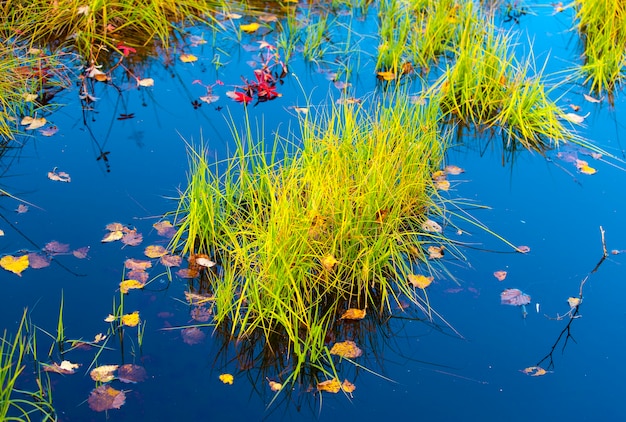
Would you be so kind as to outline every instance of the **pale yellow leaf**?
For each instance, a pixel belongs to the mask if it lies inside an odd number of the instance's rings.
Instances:
[[[90,373],[90,376],[92,380],[101,382],[105,383],[111,381],[115,378],[114,372],[118,369],[119,365],[103,365],[93,369]]]
[[[108,323],[115,321],[116,317],[114,315],[110,314],[103,320],[106,322],[110,322]]]
[[[356,358],[361,356],[363,352],[356,344],[354,341],[347,340],[349,341],[339,342],[334,344],[330,351],[330,354],[339,355],[337,356],[348,358]]]
[[[569,297],[567,300],[570,307],[573,308],[577,307],[581,303],[581,299],[579,298],[573,297]]]
[[[151,245],[146,247],[144,253],[147,257],[152,258],[159,258],[167,254],[168,254],[168,252],[163,246],[157,245]]]
[[[442,233],[443,229],[442,228],[439,224],[432,220],[428,219],[429,220],[424,221],[421,226],[423,230],[427,232]]]
[[[424,289],[429,286],[432,282],[434,278],[432,276],[428,277],[420,274],[409,274],[408,279],[412,286],[419,288]]]
[[[600,103],[604,98],[604,97],[597,99],[586,94],[583,94],[583,96],[588,102],[595,103]]]
[[[152,78],[145,78],[143,79],[138,79],[137,82],[138,85],[144,87],[149,87],[154,86],[154,79]]]
[[[113,231],[106,234],[101,241],[103,243],[111,242],[116,241],[122,239],[122,238],[124,234],[122,231]]]

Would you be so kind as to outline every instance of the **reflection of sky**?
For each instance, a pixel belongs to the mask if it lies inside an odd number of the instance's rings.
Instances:
[[[468,265],[451,260],[447,263],[461,285],[439,278],[429,289],[431,303],[466,339],[439,334],[418,322],[405,322],[394,341],[401,354],[388,350],[380,367],[371,355],[364,358],[369,367],[395,380],[394,384],[365,372],[358,375],[354,401],[325,395],[321,416],[333,420],[344,418],[370,420],[397,417],[431,420],[562,420],[573,417],[591,421],[601,407],[604,420],[620,420],[625,371],[621,356],[625,347],[624,330],[622,256],[611,256],[587,282],[580,320],[574,321],[572,333],[578,344],[571,342],[563,355],[559,345],[554,357],[555,371],[537,379],[518,372],[538,362],[549,350],[566,321],[551,321],[543,316],[567,313],[567,297],[577,295],[579,283],[601,258],[599,225],[605,228],[608,249],[626,249],[623,187],[626,174],[607,164],[584,156],[599,173],[592,176],[578,175],[572,163],[553,157],[550,163],[537,154],[519,153],[512,164],[501,165],[501,147],[495,143],[482,157],[472,148],[451,150],[448,161],[467,170],[462,175],[450,177],[453,187],[449,196],[466,198],[492,209],[471,211],[473,216],[515,245],[529,245],[530,254],[486,252],[464,247]],[[144,245],[161,241],[150,229],[155,217],[176,207],[174,198],[185,187],[188,167],[185,141],[197,145],[202,137],[210,153],[223,160],[233,146],[228,121],[229,108],[237,125],[241,123],[240,107],[223,94],[244,74],[253,77],[249,68],[219,76],[226,82],[219,102],[193,109],[190,102],[205,92],[191,81],[201,78],[206,85],[214,81],[202,63],[175,66],[173,79],[162,69],[150,70],[156,86],[143,91],[129,90],[123,107],[113,90],[97,92],[96,113],[88,116],[90,128],[102,151],[109,151],[110,174],[96,158],[100,151],[83,126],[75,90],[62,99],[70,104],[48,119],[61,128],[54,137],[28,139],[3,182],[7,190],[42,208],[18,215],[12,211],[18,205],[3,198],[3,215],[39,246],[53,240],[91,248],[89,261],[59,256],[61,266],[25,271],[21,279],[4,272],[3,321],[14,321],[23,305],[35,306],[32,320],[53,332],[61,288],[65,298],[65,319],[68,336],[89,338],[108,327],[101,321],[111,310],[111,301],[122,275],[124,258],[142,256],[143,246],[121,248],[121,244],[100,244],[106,224],[115,221],[138,228],[146,238]],[[184,283],[176,279],[169,291],[157,292],[165,283],[161,276],[150,293],[128,295],[127,310],[139,309],[148,322],[142,361],[153,379],[132,387],[125,407],[111,413],[112,420],[135,420],[139,412],[148,420],[259,419],[270,395],[259,398],[243,375],[231,387],[225,387],[216,379],[220,371],[235,371],[236,363],[219,361],[215,369],[206,345],[189,347],[176,332],[156,331],[167,323],[178,325],[189,323],[187,309],[170,297],[180,298]],[[612,152],[619,152],[617,121],[624,107],[619,103],[614,111],[584,102],[581,87],[562,94],[561,104],[576,103],[582,107],[580,114],[592,113],[580,133]],[[284,97],[249,109],[252,123],[262,125],[270,136],[277,128],[286,136],[293,111],[285,108],[304,104],[304,95],[292,76],[279,89]],[[61,378],[54,376],[59,408],[83,421],[94,417],[83,403],[92,383],[81,375]],[[323,76],[310,71],[297,58],[291,68],[312,93],[314,105],[328,100],[327,89],[335,90]],[[482,249],[509,252],[506,244],[456,219],[466,233],[452,237]],[[500,305],[499,294],[505,288],[518,288],[533,297],[525,320],[519,308]],[[2,221],[2,254],[35,248]],[[546,41],[554,47],[571,41],[564,24],[550,34],[536,34],[535,47]],[[71,174],[71,184],[50,182],[45,174],[56,167]],[[78,352],[67,357],[87,366],[92,352]],[[286,414],[309,420],[318,410],[291,411]],[[352,82],[363,91],[372,90],[363,75]],[[506,281],[498,282],[492,274],[497,270],[508,270]],[[551,60],[561,60],[572,53],[554,49]],[[135,119],[116,121],[119,113],[135,113]],[[527,17],[522,21],[542,24],[552,19]],[[113,352],[104,356],[117,363],[120,354]],[[287,417],[280,408],[269,419]],[[173,317],[157,318],[160,311],[172,312]],[[128,342],[126,359],[134,347]],[[241,51],[242,58],[255,54]]]

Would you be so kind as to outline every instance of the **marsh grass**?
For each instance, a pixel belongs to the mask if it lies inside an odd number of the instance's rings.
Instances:
[[[33,353],[36,349],[36,342],[33,331],[28,326],[27,311],[25,310],[13,338],[11,338],[5,330],[0,342],[0,421],[29,421],[33,420],[52,421],[56,420],[54,409],[52,403],[51,392],[49,382],[43,383],[40,372],[37,380],[37,389],[32,391],[25,391],[17,388],[18,381],[25,367],[25,359],[29,353]]]
[[[341,313],[349,308],[365,309],[374,313],[396,310],[403,299],[412,302],[428,316],[434,315],[423,290],[412,288],[407,279],[411,273],[434,271],[425,251],[427,245],[447,243],[442,234],[425,232],[421,226],[427,218],[443,219],[443,212],[432,199],[433,183],[430,175],[440,163],[445,149],[444,140],[438,133],[436,108],[411,105],[405,96],[397,96],[395,101],[384,105],[371,116],[360,107],[344,106],[333,108],[330,114],[316,121],[304,119],[301,123],[302,147],[294,150],[292,145],[276,138],[273,150],[267,151],[261,138],[255,137],[249,125],[242,135],[234,132],[237,150],[233,157],[221,163],[210,164],[203,151],[191,151],[191,173],[188,188],[183,194],[177,216],[180,228],[171,245],[185,253],[205,253],[218,263],[217,270],[208,270],[206,275],[214,301],[215,325],[229,325],[233,339],[242,340],[262,331],[268,344],[273,337],[280,336],[289,343],[288,354],[294,358],[291,379],[295,379],[304,366],[317,364],[327,359],[325,337]]]
[[[585,78],[584,83],[589,85],[590,90],[598,94],[607,93],[612,100],[614,90],[622,81],[624,77],[624,67],[626,63],[626,51],[624,47],[626,43],[626,5],[621,0],[576,0],[574,3],[576,10],[577,28],[581,38],[583,48],[584,62],[579,69]]]

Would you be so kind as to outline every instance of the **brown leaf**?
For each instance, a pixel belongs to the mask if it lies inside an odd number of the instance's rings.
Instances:
[[[28,206],[23,204],[19,204],[16,210],[17,213],[19,214],[26,213],[29,209],[29,207]]]
[[[148,280],[149,279],[149,275],[146,271],[142,270],[132,270],[128,272],[127,271],[126,275],[128,278],[137,280],[138,281],[145,284]]]
[[[152,267],[152,263],[149,261],[145,260],[141,260],[130,258],[126,260],[125,261],[125,268],[132,270],[144,270]]]
[[[193,345],[201,343],[206,337],[205,333],[196,327],[190,327],[182,330],[181,333],[184,342],[189,345]]]
[[[47,256],[41,255],[37,253],[32,252],[28,254],[29,266],[34,269],[39,269],[44,268],[49,266],[51,262],[50,258]]]
[[[56,241],[51,241],[44,246],[43,251],[51,255],[63,254],[68,253],[70,248],[68,244],[63,244]]]
[[[157,231],[158,235],[168,238],[172,238],[176,232],[176,230],[169,221],[164,220],[157,223],[153,224],[153,226]]]
[[[347,340],[349,341],[339,342],[334,344],[330,351],[330,354],[339,355],[337,356],[348,358],[356,358],[361,356],[363,352],[356,344],[354,341]]]
[[[428,250],[429,255],[428,259],[439,259],[443,258],[444,254],[444,251],[445,247],[443,246],[438,246],[440,247],[434,246],[429,246],[427,250]]]
[[[109,223],[109,224],[105,226],[105,229],[109,231],[122,231],[126,228],[120,223],[115,222],[113,223]]]
[[[341,386],[342,390],[347,393],[349,394],[356,390],[356,386],[355,385],[347,380],[344,380]]]
[[[143,382],[147,378],[147,374],[145,368],[139,365],[131,364],[127,364],[119,366],[117,376],[119,380],[124,383],[132,383]]]
[[[111,387],[107,384],[103,384],[92,391],[88,399],[89,406],[92,410],[100,412],[113,409],[119,409],[125,402],[125,392],[117,390]]]
[[[503,281],[506,279],[507,273],[506,271],[500,270],[499,271],[495,271],[493,274],[495,278],[499,281]]]
[[[145,255],[150,258],[159,258],[167,254],[168,252],[163,246],[157,245],[149,245],[151,246],[147,246],[144,252]]]
[[[131,230],[127,232],[126,232],[121,239],[121,242],[126,245],[131,246],[138,246],[143,241],[143,237],[141,233],[139,233],[135,230]]]
[[[168,254],[163,256],[160,259],[161,264],[167,267],[179,267],[182,261],[182,257]]]
[[[350,308],[344,312],[341,316],[340,319],[360,320],[364,318],[366,314],[366,310],[364,308],[363,310],[354,308]]]
[[[73,256],[79,259],[83,259],[87,258],[88,253],[90,249],[90,247],[89,246],[85,246],[74,250],[72,252]]]

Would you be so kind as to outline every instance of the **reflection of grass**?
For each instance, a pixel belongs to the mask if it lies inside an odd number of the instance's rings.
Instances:
[[[51,421],[56,420],[50,394],[49,384],[43,385],[40,378],[37,379],[38,389],[34,391],[24,391],[16,389],[16,384],[24,368],[24,358],[29,352],[34,352],[35,348],[34,332],[27,325],[27,314],[25,310],[14,338],[9,338],[5,330],[0,342],[0,420],[5,421],[27,421],[34,420]],[[30,331],[31,337],[25,336]]]
[[[584,64],[580,68],[585,77],[585,83],[589,83],[591,90],[597,93],[606,91],[611,95],[616,85],[623,79],[623,68],[626,64],[626,6],[622,0],[576,0],[576,17],[578,21],[578,27],[583,43]]]
[[[318,363],[326,358],[325,336],[340,314],[349,307],[365,309],[375,313],[396,309],[402,297],[412,301],[431,316],[431,311],[424,297],[409,285],[407,278],[419,263],[428,264],[424,250],[426,245],[445,241],[440,234],[427,233],[420,227],[428,215],[442,213],[431,199],[433,168],[441,162],[444,149],[435,124],[436,108],[409,105],[406,100],[400,99],[370,117],[362,110],[346,106],[335,109],[319,124],[303,121],[303,147],[294,154],[276,150],[268,153],[248,128],[243,139],[237,135],[239,147],[235,157],[213,168],[201,153],[193,153],[192,175],[179,210],[182,226],[173,244],[187,252],[207,254],[221,265],[221,271],[212,275],[210,288],[215,297],[215,323],[230,325],[233,338],[244,339],[261,330],[268,340],[277,335],[288,339],[291,354],[295,359],[293,377],[308,363]],[[284,153],[289,155],[281,161],[277,158]]]

